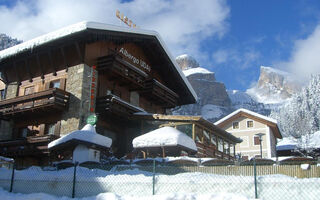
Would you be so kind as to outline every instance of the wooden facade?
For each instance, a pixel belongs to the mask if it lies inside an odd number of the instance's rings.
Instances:
[[[180,131],[185,133],[195,141],[198,151],[196,155],[198,157],[207,157],[223,159],[228,160],[235,160],[235,145],[241,142],[240,138],[235,137],[229,133],[219,128],[210,122],[206,120],[199,116],[186,116],[164,115],[158,114],[150,115],[146,115],[140,114],[138,115],[134,115],[133,118],[141,120],[142,124],[142,131],[147,132],[158,127],[168,126],[176,128]]]
[[[0,155],[21,159],[25,164],[26,157],[31,157],[28,162],[33,164],[40,159],[39,164],[45,162],[48,156],[47,143],[63,134],[82,128],[87,117],[92,114],[98,115],[97,132],[113,139],[113,145],[112,150],[115,156],[121,157],[132,150],[131,140],[141,133],[141,121],[133,119],[132,114],[141,112],[165,114],[167,109],[180,105],[195,103],[196,96],[193,90],[167,51],[158,35],[153,32],[138,30],[132,30],[100,24],[86,22],[66,29],[60,32],[60,37],[50,34],[41,37],[32,45],[30,41],[0,52],[0,72],[5,85],[4,93],[5,99],[0,101],[0,116],[1,120],[0,135]]]

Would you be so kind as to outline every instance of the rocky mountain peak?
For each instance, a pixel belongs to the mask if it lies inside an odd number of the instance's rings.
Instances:
[[[285,101],[291,97],[294,94],[300,91],[302,86],[296,78],[292,74],[270,67],[260,66],[260,74],[258,82],[255,86],[247,90],[247,93],[253,97],[253,98],[259,102],[268,104],[273,103],[280,103]]]
[[[182,54],[184,55],[181,55],[177,57],[176,56],[176,61],[183,71],[184,70],[190,69],[192,68],[196,68],[200,67],[199,63],[191,56],[186,54]]]

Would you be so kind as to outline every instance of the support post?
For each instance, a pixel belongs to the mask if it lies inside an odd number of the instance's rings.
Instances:
[[[74,165],[74,168],[73,181],[72,194],[72,198],[76,197],[75,196],[75,190],[76,176],[76,170],[78,163],[77,161]]]
[[[12,165],[13,163],[12,169],[12,173],[10,185],[10,191],[8,192],[12,192],[13,190],[14,175],[15,169],[15,161],[13,161]]]
[[[255,199],[258,199],[257,185],[257,181],[256,166],[256,162],[255,158],[253,158],[254,170],[254,180],[255,194]]]
[[[155,167],[156,163],[155,165],[155,159],[153,159],[153,188],[152,195],[155,195]]]

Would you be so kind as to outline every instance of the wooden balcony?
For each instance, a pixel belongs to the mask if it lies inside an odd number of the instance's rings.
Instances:
[[[105,73],[107,72],[109,77],[112,79],[116,80],[120,85],[125,85],[131,90],[137,90],[143,88],[144,84],[144,81],[148,78],[148,74],[143,71],[135,66],[124,60],[119,56],[117,55],[112,55],[114,54],[98,58],[97,63],[97,70],[101,73]]]
[[[58,138],[54,135],[46,135],[44,136],[31,136],[29,137],[16,139],[12,140],[0,141],[0,155],[5,156],[11,157],[18,156],[25,156],[32,155],[30,156],[47,154],[49,153],[48,148],[48,143]]]
[[[99,97],[96,100],[96,112],[100,114],[103,114],[110,113],[122,116],[128,116],[134,114],[132,113],[140,112],[144,112],[144,110],[129,103],[128,103],[116,96],[111,94],[112,95],[110,95]]]
[[[177,103],[179,96],[174,92],[161,83],[154,79],[149,79],[151,80],[146,81],[144,86],[144,90],[140,92],[141,95],[151,100],[156,102],[161,105],[168,108],[174,107],[178,104]]]
[[[31,94],[30,95],[20,96],[13,98],[0,101],[0,107],[1,119],[14,119],[30,115],[34,116],[39,115],[43,115],[47,114],[51,112],[55,112],[59,111],[60,112],[66,109],[68,106],[70,95],[70,93],[60,89],[56,88],[52,88],[47,90]]]

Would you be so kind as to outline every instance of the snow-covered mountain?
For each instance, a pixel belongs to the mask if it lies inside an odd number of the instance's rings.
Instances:
[[[196,60],[190,56],[186,55],[183,55],[176,58],[177,62],[181,67],[185,75],[191,84],[197,94],[198,98],[197,103],[190,105],[182,106],[173,110],[173,114],[192,115],[200,115],[209,120],[213,122],[222,117],[233,110],[230,110],[231,105],[231,101],[228,95],[224,84],[216,81],[215,74],[207,69],[200,67]]]
[[[260,66],[260,75],[257,84],[253,87],[247,90],[247,93],[257,101],[261,103],[268,104],[273,104],[282,103],[291,98],[293,94],[295,94],[301,90],[302,85],[292,74],[276,69],[270,67]]]
[[[11,47],[18,44],[22,42],[23,41],[20,41],[16,39],[14,39],[4,34],[1,34],[0,32],[0,51],[7,48]]]
[[[293,76],[288,73],[268,67],[261,67],[261,71],[258,83],[252,88],[244,92],[236,90],[230,90],[226,91],[225,85],[221,82],[217,82],[214,73],[204,68],[200,67],[197,61],[189,55],[183,55],[176,58],[177,62],[180,66],[189,81],[198,95],[198,100],[196,104],[188,105],[174,109],[173,114],[192,115],[200,115],[210,121],[214,122],[223,117],[240,108],[244,108],[266,116],[270,115],[271,111],[276,109],[294,94],[302,88],[295,80]]]

